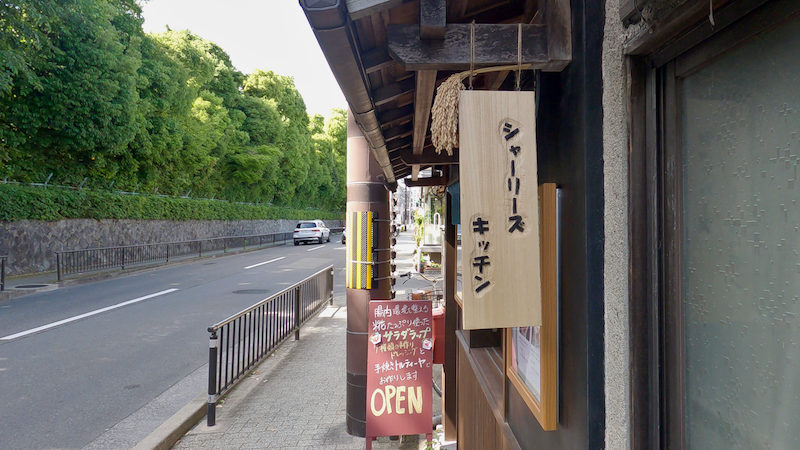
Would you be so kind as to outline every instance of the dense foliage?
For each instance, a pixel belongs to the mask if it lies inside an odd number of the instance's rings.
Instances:
[[[264,70],[245,75],[235,69],[224,49],[185,30],[146,35],[142,30],[141,11],[135,0],[19,0],[12,2],[0,1],[0,177],[26,182],[42,182],[52,173],[52,183],[153,193],[182,195],[294,206],[311,206],[329,210],[344,210],[345,197],[346,112],[336,109],[327,120],[320,116],[308,117],[305,105],[291,78]]]
[[[151,195],[126,195],[104,191],[61,189],[19,186],[0,184],[0,221],[33,220],[53,221],[70,218],[117,219],[171,220],[237,220],[260,219],[342,219],[343,215],[338,212],[330,212],[317,209],[307,209],[238,203],[225,201],[170,197]]]

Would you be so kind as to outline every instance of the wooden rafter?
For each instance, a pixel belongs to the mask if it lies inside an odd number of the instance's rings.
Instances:
[[[391,154],[390,157],[398,156],[405,164],[410,166],[415,165],[447,165],[458,164],[459,161],[457,153],[451,156],[445,153],[437,154],[433,152],[430,152],[418,155],[407,149],[400,149]]]
[[[365,72],[369,74],[376,72],[387,67],[390,67],[394,62],[389,55],[386,47],[378,47],[366,52],[362,56],[362,60]]]
[[[389,129],[384,132],[384,141],[388,142],[395,139],[404,138],[412,135],[414,128],[408,127],[397,126]]]
[[[403,107],[391,109],[379,115],[379,120],[383,128],[386,129],[404,123],[411,121],[413,114],[413,108],[409,105]]]
[[[400,82],[378,88],[373,91],[373,100],[375,105],[378,106],[382,105],[397,99],[397,98],[412,92],[414,88],[414,82],[411,78]]]
[[[436,177],[419,178],[416,180],[406,178],[404,179],[406,186],[411,187],[436,186],[447,186],[447,178],[442,176]]]
[[[410,147],[413,141],[409,138],[401,138],[403,139],[398,139],[387,142],[386,146],[387,150],[391,152],[405,147]]]
[[[485,86],[487,90],[498,90],[508,76],[511,71],[498,71],[496,72],[491,72],[484,75],[485,79]]]
[[[436,77],[437,71],[432,70],[417,71],[414,109],[413,144],[413,153],[417,155],[421,154],[423,149],[427,132],[436,81]],[[412,180],[418,176],[419,167],[415,166],[412,170]]]
[[[468,0],[451,0],[448,2],[447,13],[447,22],[455,22],[462,19],[466,13],[467,6],[468,4]]]

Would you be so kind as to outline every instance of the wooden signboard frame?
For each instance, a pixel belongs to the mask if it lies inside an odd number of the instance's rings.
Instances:
[[[558,241],[558,192],[555,184],[547,183],[539,187],[541,228],[542,323],[541,327],[531,327],[525,331],[536,335],[534,339],[539,342],[538,349],[539,371],[538,376],[539,388],[538,399],[514,367],[516,349],[512,341],[515,329],[511,328],[505,329],[505,372],[508,383],[517,391],[545,431],[553,431],[557,429],[558,413],[558,273],[559,262]]]
[[[464,272],[462,329],[482,329],[541,325],[540,271],[539,229],[535,104],[534,91],[461,91],[459,103],[460,179],[462,239],[462,267]]]

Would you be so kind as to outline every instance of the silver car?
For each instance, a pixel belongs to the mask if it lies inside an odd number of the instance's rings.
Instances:
[[[314,242],[321,243],[330,241],[330,231],[329,229],[322,220],[307,220],[298,222],[293,233],[293,237],[294,245],[296,246],[303,242]]]

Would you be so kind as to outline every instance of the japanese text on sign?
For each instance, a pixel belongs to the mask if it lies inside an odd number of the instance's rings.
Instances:
[[[367,384],[367,436],[378,436],[429,433],[432,416],[432,375],[433,355],[431,305],[429,301],[374,301],[370,303]]]
[[[463,250],[461,254],[464,280],[462,293],[462,325],[464,329],[500,328],[519,326],[535,326],[541,324],[541,287],[539,235],[538,173],[536,139],[535,94],[531,92],[463,91],[459,95],[459,154],[460,206]]]

